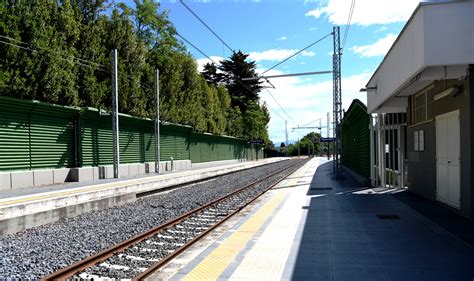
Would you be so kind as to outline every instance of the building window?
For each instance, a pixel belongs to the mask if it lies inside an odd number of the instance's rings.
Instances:
[[[432,87],[431,87],[411,97],[412,98],[411,103],[412,110],[411,113],[411,123],[412,125],[428,121],[433,118],[433,102],[434,102],[433,98]]]
[[[423,122],[428,120],[427,115],[427,92],[421,92],[421,93],[414,95],[412,109],[413,107],[412,114],[412,124],[415,124]]]

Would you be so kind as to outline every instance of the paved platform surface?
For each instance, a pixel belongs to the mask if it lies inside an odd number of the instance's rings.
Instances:
[[[172,276],[172,280],[400,280],[474,280],[474,225],[472,221],[458,216],[443,206],[419,198],[403,190],[375,189],[360,187],[345,172],[338,181],[332,175],[332,163],[322,158],[315,158],[269,193],[262,202],[195,257]]]
[[[0,191],[0,199],[12,198],[22,196],[35,194],[44,193],[52,191],[56,191],[72,189],[80,187],[85,187],[99,184],[115,182],[121,182],[132,179],[144,178],[153,177],[158,174],[152,173],[116,179],[105,179],[95,180],[80,182],[68,182],[60,184],[47,185],[32,187],[20,188]],[[242,165],[246,163],[250,163],[252,161],[243,161],[241,162],[237,160],[231,160],[225,161],[215,161],[199,163],[193,163],[190,169],[185,170],[163,171],[160,172],[160,175],[178,174],[188,171],[199,170],[211,168],[216,168],[224,166],[237,166]]]

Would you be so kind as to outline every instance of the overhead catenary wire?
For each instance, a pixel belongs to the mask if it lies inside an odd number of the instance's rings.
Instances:
[[[280,115],[280,114],[267,104],[265,105],[279,117],[283,120],[285,121],[287,120]]]
[[[57,59],[71,63],[72,63],[85,67],[97,69],[101,71],[106,72],[106,70],[104,69],[98,68],[89,64],[87,64],[71,60],[72,59],[67,59],[60,57],[56,57]],[[23,50],[29,51],[35,53],[39,53],[39,51],[38,50],[23,46],[18,45],[14,43],[8,42],[1,40],[0,39],[0,43],[1,43],[15,47],[16,47]]]
[[[188,9],[208,30],[215,36],[232,52],[234,52],[234,50],[215,32],[195,13],[185,4],[183,0],[180,0],[180,3]],[[195,49],[205,57],[215,64],[217,64],[212,58],[194,44],[185,38],[180,34],[176,31],[176,35],[182,39],[184,41]],[[294,121],[294,120],[284,109],[268,89],[266,89],[273,99],[289,119],[296,125],[298,124]],[[248,91],[252,93],[253,91],[238,78],[236,78],[235,81],[242,86]],[[276,111],[272,109],[273,112],[277,112]],[[280,117],[282,116],[278,114]],[[287,119],[281,118],[285,120]]]
[[[343,51],[345,47],[346,41],[351,24],[352,19],[354,10],[355,8],[356,0],[352,0],[351,5],[347,22],[346,27],[344,33],[342,44],[341,52]]]
[[[313,123],[322,119],[324,117],[319,117],[321,118],[316,119],[301,126],[301,127],[305,127]]]
[[[59,56],[55,56],[57,59],[78,65],[80,66],[98,70],[105,73],[110,73],[110,69],[109,69],[104,65],[89,61],[88,60],[80,59],[74,56],[70,56],[70,58],[66,58]],[[22,46],[14,43],[5,41],[0,39],[0,43],[19,48],[20,49],[34,53],[40,53],[40,51],[36,49],[29,47]],[[65,56],[65,54],[55,51],[44,48],[37,48],[43,51],[52,54],[60,55]],[[15,41],[24,45],[29,45],[28,43],[18,40],[4,36],[0,35],[1,38],[5,38],[10,40]],[[132,76],[120,73],[119,72],[119,76],[124,77],[130,80],[136,80]],[[142,82],[138,82],[141,86],[147,89],[153,89],[150,85]]]
[[[74,60],[80,61],[85,64],[89,64],[94,65],[101,68],[107,68],[107,66],[94,62],[73,56],[65,54],[61,52],[52,50],[47,48],[39,47],[41,46],[36,46],[37,49],[51,53],[54,53],[60,56],[68,56],[72,58]],[[0,34],[0,38],[6,39],[14,42],[28,46],[29,47],[23,47],[23,49],[27,48],[26,49],[31,51],[38,52],[38,51],[32,49],[30,44],[23,41],[6,36]],[[21,46],[16,45],[19,47]]]
[[[217,64],[212,58],[205,53],[199,48],[184,37],[180,34],[177,31],[176,34],[179,37],[189,45],[191,46],[204,56],[209,59],[209,60],[215,64]]]
[[[280,108],[285,114],[293,123],[297,125],[297,124],[292,117],[288,114],[277,100],[270,91],[266,88],[265,90],[269,93],[272,98]]]
[[[232,53],[236,52],[217,34],[204,20],[203,20],[188,6],[186,4],[183,0],[180,0],[180,3],[195,17],[214,35],[219,41],[221,41],[224,46],[226,46]]]
[[[262,73],[260,74],[262,75],[273,69],[287,61],[301,53],[309,48],[322,41],[328,37],[332,35],[332,33],[329,33],[316,41],[310,44],[304,48],[300,50],[288,57],[284,59],[278,63],[266,70]]]

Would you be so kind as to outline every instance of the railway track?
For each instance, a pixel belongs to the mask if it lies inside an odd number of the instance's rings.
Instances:
[[[307,161],[303,160],[283,168],[265,177],[244,186],[207,204],[186,213],[161,225],[87,258],[46,276],[42,280],[87,279],[104,279],[108,278],[142,280],[185,250],[214,229],[288,176]]]

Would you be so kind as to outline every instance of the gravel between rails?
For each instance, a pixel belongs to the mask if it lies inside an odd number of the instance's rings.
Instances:
[[[291,173],[295,168],[291,168],[275,175],[245,189],[236,194],[193,215],[183,220],[179,223],[162,231],[124,251],[115,254],[110,258],[85,270],[75,276],[86,280],[105,279],[109,280],[126,279],[132,279],[161,259],[175,251],[187,242],[192,240],[201,233],[209,229],[228,215],[244,207],[247,203],[269,187]]]
[[[54,223],[30,229],[11,235],[0,236],[0,279],[4,278],[28,280],[35,280],[39,278],[141,233],[200,206],[210,201],[282,168],[294,164],[296,160],[287,160],[227,175],[211,180],[186,186],[164,193],[142,198],[135,202],[103,210],[90,212],[73,218],[63,219]]]

